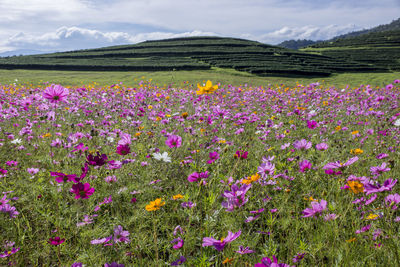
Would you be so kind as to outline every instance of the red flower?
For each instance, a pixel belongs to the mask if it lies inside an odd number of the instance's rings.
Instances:
[[[61,244],[65,241],[65,238],[61,239],[61,238],[57,236],[53,238],[49,238],[48,243],[52,245],[57,246]]]

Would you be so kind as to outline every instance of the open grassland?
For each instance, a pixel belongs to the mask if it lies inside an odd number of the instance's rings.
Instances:
[[[42,85],[45,82],[60,84],[67,86],[76,86],[92,84],[99,86],[109,86],[113,84],[122,82],[126,86],[136,86],[139,81],[152,79],[153,84],[159,86],[166,86],[170,84],[186,88],[199,83],[203,83],[208,79],[219,82],[224,85],[230,84],[236,86],[245,85],[260,86],[277,85],[284,84],[288,86],[294,86],[298,83],[303,84],[318,82],[339,87],[344,87],[348,85],[352,87],[368,84],[372,86],[382,86],[391,82],[400,76],[400,72],[386,73],[351,73],[333,74],[332,76],[324,78],[302,78],[274,77],[261,77],[247,73],[230,69],[212,68],[211,70],[189,71],[168,71],[146,72],[99,72],[77,71],[55,71],[33,70],[0,70],[0,84],[13,84],[13,83],[30,86]]]
[[[60,85],[0,85],[0,265],[29,266],[216,266],[305,266],[400,266],[400,200],[398,180],[400,176],[400,79],[393,80],[382,86],[335,87],[316,83],[306,85],[216,86],[207,81],[204,87],[157,86],[140,78],[131,87],[108,80],[99,73],[87,73],[87,80],[98,74],[99,83],[113,83],[109,86],[83,85],[67,89]],[[247,77],[234,76],[237,83],[244,84]],[[40,72],[19,72],[38,78]],[[191,78],[194,83],[205,78],[206,71],[203,77]],[[120,76],[130,81],[137,73],[130,76]],[[172,82],[166,74],[165,83]]]

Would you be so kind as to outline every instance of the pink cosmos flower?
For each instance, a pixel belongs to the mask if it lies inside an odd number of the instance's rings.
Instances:
[[[210,160],[207,161],[207,164],[211,164],[214,163],[218,158],[219,160],[219,153],[215,151],[214,152],[210,152],[209,155]]]
[[[182,144],[182,138],[180,136],[176,135],[170,135],[166,141],[165,144],[170,148],[177,148],[181,146]]]
[[[75,194],[75,199],[80,199],[78,198],[87,199],[94,193],[95,189],[89,186],[91,185],[88,183],[82,184],[84,183],[79,182],[79,183],[72,185],[71,192]]]
[[[304,216],[302,216],[303,218],[308,217],[316,217],[316,215],[320,214],[325,210],[327,209],[327,201],[326,201],[322,199],[321,200],[320,202],[315,201],[311,202],[311,208],[307,208],[304,210],[303,211]]]
[[[392,194],[387,196],[385,199],[385,201],[386,205],[391,206],[392,206],[392,209],[395,210],[399,207],[396,206],[396,204],[400,203],[400,195],[396,193],[397,194]]]
[[[243,246],[239,246],[239,247],[238,251],[234,251],[237,253],[241,254],[241,255],[250,253],[254,253],[256,251],[250,250],[250,248],[248,247],[244,248]]]
[[[67,97],[69,93],[68,89],[65,88],[60,85],[56,85],[52,84],[51,86],[46,88],[43,92],[43,97],[47,99],[52,103],[57,103],[62,101]]]
[[[371,167],[370,170],[371,174],[379,176],[381,174],[385,172],[390,171],[390,168],[386,167],[387,164],[384,162],[380,165]]]
[[[217,240],[213,238],[209,237],[207,237],[203,238],[203,242],[202,246],[204,247],[209,246],[214,246],[215,249],[219,251],[222,251],[227,244],[233,241],[238,238],[241,234],[241,233],[240,229],[238,232],[234,233],[228,231],[228,233],[227,237],[220,239],[222,240]]]
[[[299,170],[300,172],[304,172],[309,169],[311,169],[312,165],[308,160],[304,160],[300,162],[299,165]]]
[[[7,250],[3,252],[5,253],[0,254],[0,258],[6,258],[14,254],[20,250],[20,248],[12,248],[11,250],[7,251]]]
[[[173,249],[175,249],[176,250],[181,248],[184,244],[184,240],[180,237],[177,238],[171,241],[171,243],[176,243],[173,245]]]
[[[321,143],[316,145],[316,149],[322,151],[328,149],[328,145],[325,143]]]
[[[48,243],[52,245],[57,246],[63,243],[64,243],[65,239],[65,238],[62,239],[58,236],[57,236],[53,238],[49,238]]]
[[[126,155],[130,153],[130,147],[127,143],[126,145],[118,145],[116,151],[117,154],[122,155]]]
[[[77,175],[76,174],[72,174],[68,175],[63,173],[55,172],[50,172],[51,176],[56,177],[55,179],[57,183],[74,182],[74,183],[79,182],[80,179],[77,179]]]
[[[299,149],[297,150],[302,150],[302,149],[306,150],[310,148],[311,148],[312,144],[312,143],[304,139],[300,140],[298,140],[293,143],[294,148]]]

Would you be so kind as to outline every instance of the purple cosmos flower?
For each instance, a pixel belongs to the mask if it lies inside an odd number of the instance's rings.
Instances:
[[[295,263],[300,262],[304,257],[306,253],[299,253],[292,259],[293,263]]]
[[[120,133],[120,138],[122,138],[118,141],[118,145],[122,145],[122,146],[126,145],[130,145],[131,143],[131,135],[129,134],[122,133],[121,135]]]
[[[43,92],[43,97],[47,99],[52,103],[57,103],[64,100],[68,95],[69,93],[68,89],[65,88],[60,85],[56,85],[52,84],[51,86],[46,88]]]
[[[176,236],[179,230],[180,234],[184,233],[183,232],[183,230],[179,224],[178,226],[176,226],[173,232],[173,235]]]
[[[64,243],[65,239],[65,238],[62,239],[58,236],[57,236],[53,238],[49,238],[48,243],[52,245],[57,246],[63,243]]]
[[[214,152],[210,152],[209,155],[210,160],[207,161],[207,164],[211,164],[214,163],[218,158],[219,160],[219,153],[215,151]]]
[[[342,168],[351,165],[357,161],[358,161],[359,158],[357,156],[352,158],[350,158],[347,162],[343,163],[339,162],[341,161],[331,162],[325,165],[322,169],[325,170],[331,169]]]
[[[120,155],[126,155],[130,153],[130,146],[127,144],[123,145],[118,145],[117,148],[116,153]]]
[[[94,193],[95,189],[89,186],[91,185],[88,183],[82,184],[84,183],[79,182],[79,183],[72,185],[71,192],[75,194],[75,199],[80,199],[78,198],[87,199]]]
[[[87,162],[89,165],[96,166],[102,166],[107,163],[106,162],[108,158],[106,154],[101,154],[101,156],[99,152],[97,152],[96,156],[94,156],[91,154],[90,153],[87,157]]]
[[[320,202],[315,201],[311,202],[311,208],[307,208],[304,210],[303,211],[304,216],[302,216],[303,218],[308,217],[316,217],[316,215],[320,214],[325,210],[327,209],[327,201],[326,201],[322,199],[321,200]]]
[[[240,255],[252,253],[256,252],[252,250],[251,251],[249,247],[244,248],[243,246],[239,246],[239,247],[238,251],[234,251],[237,253],[242,254]]]
[[[181,207],[186,208],[192,208],[196,206],[196,203],[194,203],[190,201],[186,202],[181,203]]]
[[[330,214],[328,214],[324,216],[324,220],[327,221],[335,220],[338,216],[336,214],[332,213]]]
[[[311,169],[312,165],[308,160],[304,160],[300,162],[299,163],[299,170],[300,172],[304,172],[309,169]]]
[[[27,172],[31,174],[32,175],[34,175],[39,172],[39,169],[37,168],[27,168]]]
[[[248,155],[248,151],[237,150],[234,156],[235,158],[242,159],[247,159]]]
[[[328,144],[324,143],[319,143],[321,144],[317,144],[316,147],[317,150],[323,151],[328,149]]]
[[[114,235],[113,239],[114,243],[124,242],[125,243],[130,243],[130,239],[127,237],[131,234],[127,231],[124,231],[122,226],[120,225],[119,225],[114,228]]]
[[[310,148],[311,148],[312,144],[312,143],[304,139],[300,139],[302,140],[296,140],[293,144],[294,148],[298,149],[299,150],[304,150],[302,149],[306,150]]]
[[[72,264],[71,267],[83,267],[83,264],[80,262],[76,262]]]
[[[220,239],[222,240],[217,240],[213,238],[209,237],[207,237],[203,238],[203,242],[202,246],[204,247],[209,246],[214,246],[215,249],[219,251],[222,251],[227,244],[233,241],[238,238],[241,234],[241,233],[240,229],[238,232],[234,233],[228,231],[228,233],[227,237]]]
[[[12,248],[11,250],[7,251],[7,250],[3,252],[5,253],[0,254],[0,258],[6,258],[14,254],[20,250],[20,248]]]
[[[397,194],[393,194],[386,196],[385,201],[386,205],[391,206],[392,206],[392,209],[395,210],[399,207],[396,206],[396,204],[400,203],[400,195],[396,193]]]
[[[180,136],[176,135],[170,135],[167,139],[165,143],[169,148],[177,148],[181,146],[182,144],[182,138]]]
[[[179,259],[171,263],[171,266],[177,266],[182,265],[185,261],[186,263],[186,258],[183,256],[182,255]]]
[[[369,231],[371,227],[371,224],[368,225],[363,227],[355,232],[357,234],[363,233]]]
[[[0,212],[6,213],[9,214],[10,218],[16,218],[16,217],[19,213],[14,206],[12,206],[8,204],[4,204],[0,205]]]
[[[110,237],[106,237],[104,238],[91,240],[91,242],[90,243],[94,245],[99,244],[101,244],[109,242],[113,237],[114,236],[108,236]]]
[[[177,238],[171,241],[171,243],[176,243],[173,245],[173,249],[175,249],[176,250],[181,248],[184,244],[184,240],[180,237]]]
[[[368,195],[374,193],[376,193],[386,191],[391,191],[394,186],[397,182],[397,178],[396,180],[392,180],[390,177],[389,179],[385,180],[382,186],[378,183],[376,183],[376,185],[369,183],[365,183],[364,186],[364,188],[367,196]]]
[[[273,175],[274,174],[275,166],[274,164],[268,161],[266,162],[261,163],[261,164],[258,168],[258,174],[260,174],[261,178],[263,178],[264,179],[268,177],[268,173],[269,175]]]
[[[390,171],[390,168],[386,167],[387,164],[384,162],[380,165],[371,167],[370,170],[371,174],[378,176],[381,174],[385,172]]]
[[[385,153],[382,153],[376,156],[377,159],[382,159],[388,157],[389,155]]]
[[[267,257],[264,257],[261,261],[260,263],[257,263],[253,266],[256,267],[291,267],[290,265],[283,263],[278,263],[278,261],[275,255],[273,255],[271,259]]]
[[[238,208],[244,205],[248,200],[249,199],[244,197],[247,191],[251,188],[251,183],[250,185],[244,184],[242,184],[240,188],[235,184],[231,186],[232,191],[226,190],[222,195],[222,196],[227,199],[221,203],[223,207],[225,207],[227,212],[228,211],[232,211],[236,208]]]

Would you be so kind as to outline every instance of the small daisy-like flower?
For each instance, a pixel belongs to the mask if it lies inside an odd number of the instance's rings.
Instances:
[[[155,201],[151,201],[150,204],[146,205],[146,207],[145,207],[147,211],[154,211],[159,210],[164,204],[165,206],[165,201],[161,201],[163,200],[161,198],[157,198]]]

